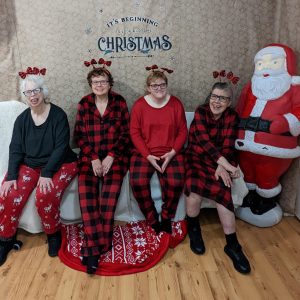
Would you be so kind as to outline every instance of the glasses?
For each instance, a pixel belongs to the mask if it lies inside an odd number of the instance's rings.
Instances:
[[[221,103],[227,103],[225,102],[230,101],[230,97],[223,96],[214,94],[211,94],[210,99],[214,101],[217,101]]]
[[[32,94],[35,95],[39,93],[44,89],[40,88],[38,88],[31,90],[27,90],[22,93],[27,97],[31,96]]]
[[[166,89],[167,85],[166,83],[163,83],[159,84],[150,84],[149,86],[154,90],[158,90],[159,88],[163,90]]]
[[[100,81],[93,81],[90,83],[94,86],[100,86],[98,85],[103,86],[107,86],[109,82],[110,81],[102,80]]]

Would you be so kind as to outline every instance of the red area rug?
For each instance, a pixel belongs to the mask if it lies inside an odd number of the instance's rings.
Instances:
[[[96,274],[101,275],[112,276],[136,273],[144,271],[150,268],[159,262],[168,250],[170,248],[175,248],[185,237],[187,233],[186,221],[172,222],[172,235],[162,232],[157,236],[152,228],[148,226],[145,221],[126,223],[126,225],[120,226],[115,226],[113,236],[113,248],[109,251],[100,256],[100,260],[99,267]],[[62,229],[62,235],[63,239],[62,246],[59,252],[59,257],[64,264],[76,270],[86,272],[86,267],[81,264],[81,257],[80,250],[82,243],[83,235],[82,224],[64,225]]]

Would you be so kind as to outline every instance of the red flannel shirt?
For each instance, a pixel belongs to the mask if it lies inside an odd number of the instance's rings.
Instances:
[[[190,127],[189,134],[189,140],[188,147],[186,151],[187,154],[195,155],[203,157],[203,162],[210,165],[216,165],[219,158],[223,156],[232,164],[236,166],[237,164],[237,153],[234,144],[237,138],[238,126],[238,116],[236,112],[229,108],[226,109],[218,120],[214,119],[208,104],[205,104],[200,106],[196,109],[194,119]]]
[[[102,160],[108,155],[123,161],[128,159],[130,137],[129,136],[129,114],[127,105],[125,100],[122,96],[111,91],[108,96],[108,103],[103,116],[100,115],[95,103],[95,95],[92,93],[82,98],[78,105],[75,128],[74,135],[75,141],[81,149],[80,156],[80,161],[85,162],[89,162],[92,160],[98,159]]]

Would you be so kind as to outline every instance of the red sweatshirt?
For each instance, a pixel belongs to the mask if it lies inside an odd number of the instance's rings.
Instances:
[[[139,98],[134,104],[131,111],[130,126],[130,135],[133,143],[138,152],[145,158],[149,155],[161,156],[173,149],[178,153],[182,150],[187,138],[187,126],[184,108],[180,100],[174,96],[171,96],[167,104],[161,108],[155,108],[149,105],[143,97]]]

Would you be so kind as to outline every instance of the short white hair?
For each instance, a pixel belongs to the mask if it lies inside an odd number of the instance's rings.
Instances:
[[[22,99],[25,100],[26,98],[26,97],[23,92],[27,89],[26,88],[27,82],[32,82],[36,84],[37,86],[37,88],[42,88],[42,92],[44,96],[44,100],[48,100],[49,98],[49,91],[46,85],[45,85],[43,76],[39,75],[27,75],[25,79],[21,80],[20,85],[20,90]]]

